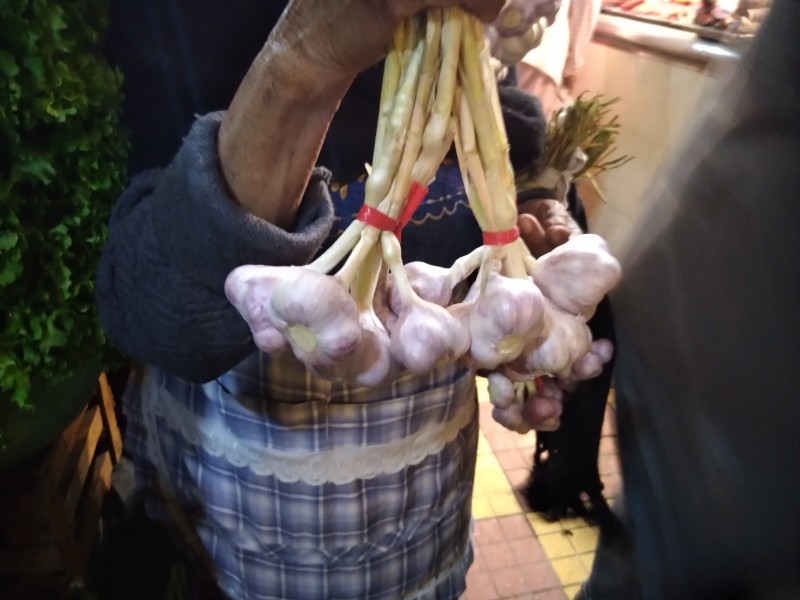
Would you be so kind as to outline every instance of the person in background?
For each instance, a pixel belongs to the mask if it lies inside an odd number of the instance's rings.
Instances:
[[[527,53],[516,66],[516,74],[519,87],[539,99],[542,104],[544,113],[548,118],[569,102],[576,74],[583,65],[585,53],[592,39],[602,5],[602,0],[561,0],[561,6],[552,25],[544,31],[539,45]]]
[[[618,524],[605,499],[598,467],[599,446],[614,366],[613,359],[604,366],[601,375],[565,393],[564,410],[558,430],[538,432],[532,468],[523,492],[528,508],[551,519],[579,516],[604,528],[617,528]],[[518,87],[539,99],[546,117],[550,117],[570,101],[569,95],[575,75],[583,63],[583,57],[592,37],[601,6],[601,0],[562,0],[553,24],[542,32],[540,44],[520,57],[512,70]],[[595,339],[605,338],[614,343],[615,337],[611,302],[605,297],[588,323]],[[571,184],[565,200],[569,213],[584,231],[589,231],[587,217],[576,186]],[[533,188],[522,193],[523,198],[559,198],[559,190]],[[554,201],[548,200],[536,209],[542,214]]]
[[[696,125],[652,189],[649,202],[621,258],[625,277],[612,296],[615,307],[618,348],[615,384],[627,530],[601,537],[592,572],[581,596],[584,600],[792,600],[800,598],[800,397],[797,391],[800,283],[800,81],[800,4],[794,0],[776,0],[766,21],[730,78],[701,110]]]
[[[112,213],[109,238],[98,268],[96,292],[101,321],[111,341],[140,364],[122,400],[126,422],[126,449],[135,461],[137,480],[146,489],[148,514],[169,526],[190,553],[195,573],[207,573],[228,597],[261,600],[324,598],[457,598],[464,592],[466,572],[473,558],[469,538],[478,428],[473,371],[454,364],[420,377],[405,374],[381,388],[366,389],[318,378],[290,356],[270,357],[256,350],[249,328],[224,295],[226,275],[242,264],[298,265],[306,263],[350,223],[364,198],[364,165],[372,156],[382,75],[379,62],[399,21],[429,7],[460,5],[490,23],[503,5],[502,0],[294,0],[288,2],[189,0],[121,0],[113,3],[107,55],[125,76],[125,119],[131,131],[133,179]],[[445,163],[403,235],[403,258],[445,266],[482,244],[479,229],[469,210],[457,164]],[[545,120],[535,99],[506,86],[500,94],[516,167],[535,162],[540,152]],[[563,227],[563,219],[542,219],[541,231]],[[212,587],[200,582],[194,592]]]

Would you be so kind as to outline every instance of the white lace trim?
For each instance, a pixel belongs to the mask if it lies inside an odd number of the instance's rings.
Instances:
[[[247,467],[260,476],[273,476],[284,482],[301,482],[313,485],[320,485],[325,483],[346,484],[358,479],[370,479],[383,474],[392,474],[423,461],[427,457],[441,451],[473,418],[475,407],[471,399],[464,401],[449,421],[425,426],[409,437],[382,445],[349,446],[317,452],[286,452],[264,447],[256,447],[242,441],[218,419],[207,416],[199,416],[181,404],[150,375],[146,373],[142,387],[142,412],[147,424],[149,457],[153,463],[162,473],[166,473],[166,466],[160,448],[157,432],[157,418],[161,418],[166,425],[190,443],[201,447],[213,456],[223,457],[236,467]]]

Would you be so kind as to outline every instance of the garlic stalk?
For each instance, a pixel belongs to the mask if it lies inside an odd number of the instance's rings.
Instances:
[[[413,290],[424,300],[446,307],[450,302],[454,288],[460,283],[465,280],[479,267],[482,260],[482,248],[479,248],[469,254],[460,258],[449,268],[444,268],[417,261],[404,265],[406,275]],[[398,311],[401,303],[397,286],[391,286],[389,298],[390,305],[394,311]]]

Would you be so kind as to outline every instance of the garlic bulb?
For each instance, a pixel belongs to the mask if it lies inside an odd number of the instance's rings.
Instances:
[[[533,279],[547,297],[565,311],[574,315],[589,316],[603,297],[618,283],[621,276],[621,268],[619,262],[610,254],[606,243],[601,237],[594,234],[584,234],[575,236],[565,243],[536,260],[532,270]]]
[[[255,265],[247,265],[238,268],[231,272],[226,279],[225,286],[225,293],[230,302],[239,312],[250,327],[256,346],[265,353],[274,354],[281,352],[286,348],[287,344],[282,334],[273,327],[268,317],[268,308],[274,288],[285,272],[285,268]]]
[[[488,390],[491,403],[496,407],[501,408],[507,408],[519,400],[514,384],[511,380],[502,374],[497,372],[493,372],[488,375]]]
[[[505,277],[495,273],[490,273],[478,297],[472,306],[469,316],[469,327],[471,339],[470,354],[483,368],[494,369],[499,365],[516,359],[523,350],[537,328],[541,326],[544,312],[544,299],[540,291],[530,278],[521,279]]]
[[[267,354],[275,355],[280,353],[287,349],[287,342],[281,333],[268,323],[256,329],[251,329],[253,336],[254,343],[258,349]]]
[[[531,429],[530,425],[523,415],[523,407],[522,403],[516,402],[505,408],[494,407],[492,411],[492,416],[494,420],[505,428],[520,434],[527,434]]]
[[[555,380],[549,377],[542,380],[542,392],[534,391],[525,401],[522,413],[525,420],[534,429],[538,431],[552,431],[560,427],[560,417],[563,411],[563,392]]]
[[[549,377],[541,379],[541,392],[531,383],[514,383],[502,375],[493,372],[489,377],[490,382],[489,391],[494,407],[492,411],[493,419],[508,429],[523,434],[533,429],[539,431],[551,431],[560,427],[560,417],[563,411],[563,393],[555,379]]]
[[[399,371],[399,365],[394,359],[391,352],[391,341],[387,332],[373,311],[365,311],[360,317],[363,334],[359,350],[362,369],[358,373],[353,379],[356,384],[367,386],[376,386],[388,379],[396,376]]]
[[[405,303],[393,330],[391,338],[391,347],[393,356],[410,371],[416,374],[424,374],[429,372],[442,362],[454,362],[468,351],[470,343],[469,334],[461,324],[443,307],[419,299]]]
[[[398,374],[399,366],[394,360],[391,353],[390,338],[375,314],[371,311],[361,312],[360,319],[362,330],[361,339],[353,352],[342,359],[332,364],[315,367],[314,371],[326,379],[343,381],[357,385],[372,387],[377,386]]]
[[[304,267],[290,267],[292,273],[275,286],[267,312],[271,324],[287,339],[295,355],[301,362],[313,367],[330,365],[345,358],[356,349],[361,339],[362,331],[357,308],[355,301],[335,278]]]
[[[605,364],[609,362],[613,355],[613,344],[606,339],[592,341],[590,350],[575,362],[572,367],[571,372],[567,375],[559,378],[559,384],[568,389],[573,388],[577,382],[590,380],[598,376],[602,373]]]
[[[511,367],[518,373],[529,376],[546,375],[563,375],[568,376],[574,363],[590,350],[591,342],[591,333],[588,327],[581,318],[565,312],[545,298],[546,313],[549,326],[547,337],[541,344],[527,346],[522,356]]]

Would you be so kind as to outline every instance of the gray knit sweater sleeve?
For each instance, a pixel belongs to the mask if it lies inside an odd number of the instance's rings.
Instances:
[[[224,295],[224,279],[233,268],[246,264],[294,265],[307,263],[322,244],[332,225],[333,213],[327,189],[329,174],[323,169],[314,170],[291,232],[284,230],[250,214],[230,198],[218,166],[216,140],[221,114],[217,113],[198,118],[169,168],[138,174],[118,202],[111,216],[109,238],[98,267],[96,295],[102,325],[113,343],[129,356],[195,382],[210,381],[234,366],[255,350],[248,327]]]

